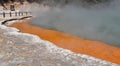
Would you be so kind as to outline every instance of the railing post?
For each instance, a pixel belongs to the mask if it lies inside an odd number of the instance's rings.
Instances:
[[[22,17],[23,16],[23,12],[21,12]]]
[[[12,13],[10,11],[9,15],[10,13],[10,17],[12,17]]]
[[[15,16],[17,16],[17,12],[15,12]]]
[[[3,18],[7,17],[6,16],[4,11],[3,14]]]
[[[27,17],[28,12],[25,12],[26,14]]]
[[[19,15],[20,17],[20,13],[19,11]]]

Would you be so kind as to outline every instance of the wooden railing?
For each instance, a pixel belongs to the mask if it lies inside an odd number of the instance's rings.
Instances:
[[[17,17],[27,16],[31,16],[31,13],[33,12],[28,12],[18,11],[20,12],[15,11],[11,11],[9,12],[0,12],[0,18],[16,18],[14,17],[18,18]]]

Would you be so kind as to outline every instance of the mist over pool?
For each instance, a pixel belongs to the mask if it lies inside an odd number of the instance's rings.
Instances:
[[[120,8],[119,6],[120,2],[117,0],[115,0],[111,5],[103,7],[97,7],[89,8],[79,7],[71,5],[67,5],[63,7],[55,7],[43,6],[39,6],[39,10],[38,8],[34,8],[34,13],[35,17],[33,21],[31,24],[42,27],[46,28],[60,31],[66,33],[71,34],[77,36],[81,38],[92,40],[99,41],[101,41],[110,45],[111,45],[115,46],[120,47]]]

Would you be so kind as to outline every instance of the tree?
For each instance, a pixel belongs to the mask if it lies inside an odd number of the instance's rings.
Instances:
[[[4,7],[2,8],[6,10],[7,9],[5,5],[4,6],[5,1],[4,0],[0,0],[0,5]]]

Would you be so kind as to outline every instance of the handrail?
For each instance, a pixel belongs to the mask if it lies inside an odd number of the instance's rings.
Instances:
[[[1,12],[0,15],[1,16],[4,18],[9,17],[13,17],[26,16],[31,16],[31,13],[33,12],[22,11],[16,12],[18,11],[12,11],[8,12]]]

